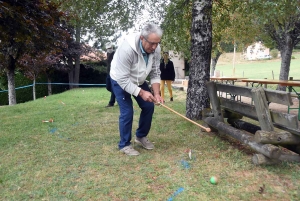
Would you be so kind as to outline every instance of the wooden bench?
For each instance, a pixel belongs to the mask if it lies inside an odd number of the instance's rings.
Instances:
[[[293,87],[288,87],[289,92],[290,92],[292,97],[295,98],[299,99],[298,100],[298,106],[292,107],[288,106],[288,112],[289,114],[290,110],[298,110],[298,120],[300,120],[300,93],[296,91],[295,90]],[[292,81],[300,81],[299,79],[294,80],[293,77],[290,77],[289,80]]]
[[[248,146],[258,154],[253,154],[252,162],[257,165],[262,164],[274,164],[282,161],[295,162],[300,162],[300,133],[297,115],[295,115],[269,109],[269,102],[290,106],[293,105],[290,92],[285,92],[265,89],[261,87],[255,88],[231,85],[212,82],[208,82],[207,85],[209,95],[212,109],[203,111],[203,119],[211,128],[211,129],[234,138],[244,144]],[[248,98],[252,99],[254,104],[242,102],[231,98],[229,99],[218,96],[219,92],[225,92],[233,95],[233,97],[238,96],[248,97]]]

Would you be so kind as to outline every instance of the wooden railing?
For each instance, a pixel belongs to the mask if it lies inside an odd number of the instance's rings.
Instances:
[[[228,135],[238,140],[252,149],[258,154],[254,154],[252,160],[254,164],[273,164],[282,161],[287,161],[300,162],[300,133],[297,115],[282,112],[270,109],[269,106],[270,102],[289,106],[293,105],[290,92],[285,92],[265,89],[261,87],[255,88],[216,83],[217,82],[208,82],[207,85],[212,108],[204,112],[204,120],[211,128]],[[242,102],[241,99],[235,99],[239,96],[251,98],[251,103]],[[228,99],[217,95],[224,92],[232,96]],[[258,124],[250,123],[250,119],[254,120]]]

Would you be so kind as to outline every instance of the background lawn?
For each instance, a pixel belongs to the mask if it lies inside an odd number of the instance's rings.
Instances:
[[[235,77],[241,77],[259,79],[267,78],[268,79],[273,79],[273,74],[275,79],[279,79],[279,75],[280,71],[281,61],[280,59],[262,60],[251,61],[247,61],[242,58],[241,53],[237,53],[236,56],[235,64],[233,64],[233,53],[224,53],[220,58],[215,69],[220,71],[220,75],[227,76],[233,76],[233,68],[235,67]],[[291,63],[289,76],[300,80],[300,53],[297,52],[292,55],[296,58],[291,60]]]

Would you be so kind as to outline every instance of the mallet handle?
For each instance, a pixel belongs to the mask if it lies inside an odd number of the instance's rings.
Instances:
[[[169,110],[185,119],[194,124],[200,127],[206,131],[207,132],[211,132],[211,129],[203,126],[199,124],[196,122],[195,122],[179,113],[163,104],[160,103],[160,105],[164,107]]]

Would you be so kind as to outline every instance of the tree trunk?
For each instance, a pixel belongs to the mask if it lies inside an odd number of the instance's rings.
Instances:
[[[36,100],[36,78],[34,74],[33,87],[33,100]]]
[[[192,43],[191,52],[191,61],[190,66],[188,87],[187,91],[186,110],[186,116],[191,119],[195,119],[198,120],[202,119],[202,109],[210,107],[209,98],[206,83],[210,78],[210,63],[211,59],[212,39],[212,24],[211,20],[212,4],[212,0],[195,0],[193,4],[192,15],[193,21],[192,19],[191,37]]]
[[[52,95],[52,87],[51,82],[52,82],[51,78],[47,75],[47,79],[48,83],[47,85],[48,89],[48,96]]]
[[[75,58],[75,64],[74,77],[74,81],[75,85],[72,87],[77,88],[80,86],[75,84],[79,84],[80,70],[80,55],[76,55]]]
[[[79,84],[80,70],[80,55],[76,55],[75,58],[75,66],[74,79],[74,83]],[[80,37],[81,27],[79,22],[77,20],[76,26],[76,30],[75,35],[76,43],[80,44]],[[78,85],[74,85],[74,88],[78,88]]]
[[[74,68],[72,58],[70,55],[67,59],[67,63],[69,68],[68,74],[69,82],[69,88],[72,89],[74,85],[73,86],[74,80]]]
[[[214,74],[217,62],[222,53],[217,50],[216,51],[216,55],[213,55],[212,59],[210,60],[212,60],[211,67],[211,74],[209,75],[214,76]]]
[[[288,80],[289,76],[290,66],[292,54],[293,46],[293,40],[289,34],[287,34],[285,38],[285,42],[281,47],[280,54],[281,52],[281,67],[280,71],[279,80]],[[286,91],[286,86],[282,86],[278,85],[277,88],[277,90]]]
[[[15,59],[10,56],[9,55],[9,59],[7,71],[8,87],[8,95],[9,105],[13,105],[17,104],[16,99],[15,81],[15,77],[14,73],[15,69]]]

